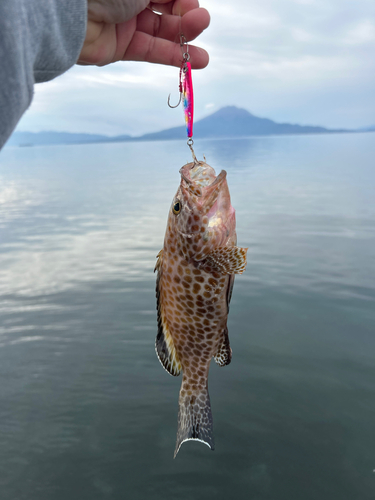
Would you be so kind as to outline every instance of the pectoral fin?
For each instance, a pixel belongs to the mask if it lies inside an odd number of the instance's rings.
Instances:
[[[155,349],[158,357],[163,367],[172,375],[177,377],[180,373],[182,368],[170,333],[163,314],[163,306],[161,296],[160,284],[162,272],[162,265],[163,251],[160,251],[157,257],[158,259],[154,270],[157,271],[156,291],[157,305],[157,311],[158,331],[155,344]]]
[[[207,255],[201,267],[208,272],[218,272],[223,275],[230,274],[242,274],[246,268],[247,260],[246,256],[248,248],[243,248],[235,246],[230,247],[222,247],[213,251]]]
[[[223,333],[222,341],[219,346],[217,352],[214,357],[216,363],[220,366],[225,366],[229,364],[230,364],[232,356],[232,351],[230,347],[228,332],[229,331],[226,327]]]

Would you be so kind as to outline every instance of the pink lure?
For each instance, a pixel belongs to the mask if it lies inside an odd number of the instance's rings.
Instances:
[[[193,90],[191,70],[191,64],[188,62],[184,62],[181,69],[181,86],[183,101],[184,112],[188,138],[191,138],[193,135],[193,117],[194,105]]]

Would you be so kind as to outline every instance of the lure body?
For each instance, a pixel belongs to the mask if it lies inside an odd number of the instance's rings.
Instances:
[[[190,62],[184,62],[181,69],[181,87],[183,103],[187,133],[188,138],[191,138],[193,135],[193,121],[194,105],[193,90],[191,70],[191,66]]]

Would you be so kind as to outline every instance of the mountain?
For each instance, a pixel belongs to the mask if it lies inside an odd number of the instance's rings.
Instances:
[[[375,130],[375,125],[372,125],[367,127],[363,127],[359,129],[358,130],[358,131],[363,132],[374,132]]]
[[[216,138],[296,134],[314,134],[371,131],[375,128],[368,128],[360,130],[332,129],[316,126],[304,126],[296,124],[278,123],[266,118],[260,118],[243,109],[232,106],[228,106],[194,123],[194,138]],[[22,132],[15,132],[8,141],[8,145],[29,146],[33,145],[90,143],[107,142],[145,141],[183,139],[187,137],[185,125],[156,132],[145,134],[138,137],[133,137],[126,135],[112,137],[94,134],[80,134],[61,132],[42,132],[38,133]]]
[[[7,143],[9,145],[22,146],[68,144],[75,144],[92,143],[116,141],[122,141],[130,139],[130,136],[120,136],[113,138],[104,135],[92,134],[46,131],[37,133],[27,132],[14,132]]]
[[[317,126],[304,126],[293,124],[281,123],[277,123],[269,119],[257,117],[246,110],[232,106],[221,108],[221,109],[205,118],[198,121],[194,124],[194,137],[199,138],[236,137],[267,135],[304,134],[336,133],[341,132],[351,132],[351,130],[339,129],[329,129]],[[146,134],[136,139],[139,140],[154,140],[183,139],[186,135],[186,130],[184,126],[181,126],[154,133]]]

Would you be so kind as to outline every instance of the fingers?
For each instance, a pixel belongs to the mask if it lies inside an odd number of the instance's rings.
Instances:
[[[123,60],[142,61],[153,63],[175,66],[181,66],[182,58],[181,49],[179,45],[168,40],[156,38],[144,32],[136,31],[126,51],[121,59]],[[204,49],[193,46],[189,46],[190,61],[193,69],[201,69],[207,66],[209,59],[208,53]]]
[[[182,60],[182,56],[180,44],[180,35],[183,34],[187,41],[194,40],[209,25],[210,17],[207,11],[199,6],[198,0],[156,0],[148,5],[152,7],[157,6],[162,15],[159,15],[147,8],[137,16],[128,21],[116,24],[112,23],[98,22],[89,19],[87,29],[86,37],[79,60],[80,64],[90,64],[103,65],[120,60],[144,61],[180,67]],[[207,52],[200,48],[189,45],[190,61],[193,69],[201,69],[208,65],[209,58]],[[90,0],[94,3],[99,0]]]
[[[186,13],[181,19],[181,30],[185,37],[187,41],[193,40],[197,37],[209,26],[210,22],[210,16],[207,10],[203,8],[197,8]]]
[[[148,10],[143,11],[138,17],[137,22],[137,30],[156,37],[179,43],[179,39],[180,31],[184,34],[185,38],[189,41],[193,40],[203,32],[208,27],[210,20],[210,16],[206,9],[197,8],[188,12],[182,17],[166,14],[158,15]]]
[[[187,11],[182,17],[168,14],[158,15],[148,10],[141,13],[137,19],[137,30],[121,60],[128,60],[145,61],[160,64],[170,65],[180,67],[182,60],[182,55],[179,40],[179,36],[182,32],[188,41],[194,40],[202,31],[208,27],[210,20],[210,16],[206,9],[200,8],[195,8]],[[190,61],[193,69],[200,69],[207,66],[209,59],[207,52],[203,49],[189,45]],[[192,7],[198,4],[197,0],[181,0],[180,4],[185,7]],[[175,4],[180,0],[176,0]]]

